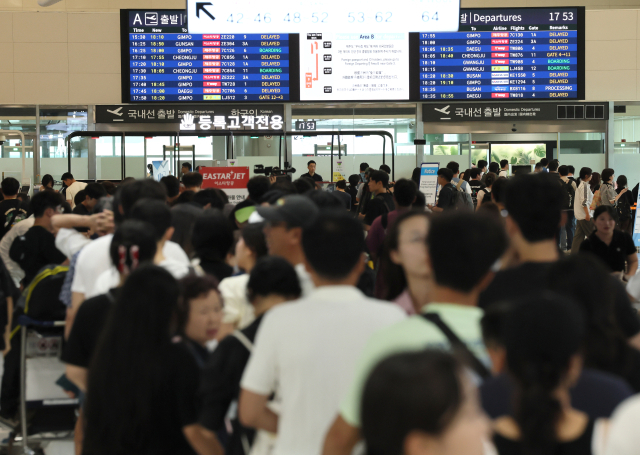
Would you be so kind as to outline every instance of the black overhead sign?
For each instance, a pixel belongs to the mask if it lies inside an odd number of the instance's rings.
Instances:
[[[450,123],[455,122],[482,121],[502,121],[507,122],[516,120],[520,121],[535,120],[549,121],[564,120],[609,120],[609,110],[608,103],[531,103],[515,103],[475,102],[473,103],[457,103],[423,104],[422,115],[422,122]]]
[[[121,123],[162,123],[179,125],[180,130],[208,130],[212,129],[223,130],[279,130],[283,129],[284,113],[284,105],[258,105],[254,106],[186,104],[167,104],[137,105],[96,105],[96,123],[116,124]]]

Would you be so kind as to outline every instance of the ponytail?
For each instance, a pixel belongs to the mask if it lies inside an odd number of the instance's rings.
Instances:
[[[529,365],[524,367],[524,372],[519,379],[515,399],[515,419],[521,431],[522,455],[546,455],[554,452],[557,444],[556,429],[561,413],[561,403],[552,395],[561,380],[560,375],[553,367],[545,365]]]
[[[513,306],[504,323],[504,341],[507,352],[507,367],[514,380],[515,386],[513,397],[514,418],[520,430],[521,455],[546,455],[555,453],[558,445],[557,428],[563,413],[561,403],[554,395],[563,385],[571,368],[573,358],[579,353],[586,329],[586,321],[579,306],[567,298],[549,292],[524,298]]]

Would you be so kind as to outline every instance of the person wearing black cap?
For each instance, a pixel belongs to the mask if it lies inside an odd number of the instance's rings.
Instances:
[[[299,277],[302,290],[304,296],[308,295],[315,287],[304,265],[305,255],[302,246],[302,229],[312,226],[318,217],[319,209],[309,198],[299,195],[290,195],[277,200],[275,204],[269,207],[258,207],[257,212],[266,222],[264,231],[270,255],[282,257],[293,265]]]

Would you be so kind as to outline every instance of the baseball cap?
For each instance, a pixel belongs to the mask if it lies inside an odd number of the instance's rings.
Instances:
[[[284,222],[291,227],[308,227],[314,223],[319,213],[319,209],[313,201],[306,197],[301,195],[291,195],[278,199],[274,205],[267,207],[258,207],[256,212],[268,222]]]

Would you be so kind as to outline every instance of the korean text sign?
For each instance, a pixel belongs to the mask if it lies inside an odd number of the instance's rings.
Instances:
[[[247,184],[249,180],[250,171],[248,167],[201,167],[200,172],[203,176],[203,183],[202,188],[217,188],[222,190],[227,194],[230,203],[237,204],[245,200],[248,195]]]

